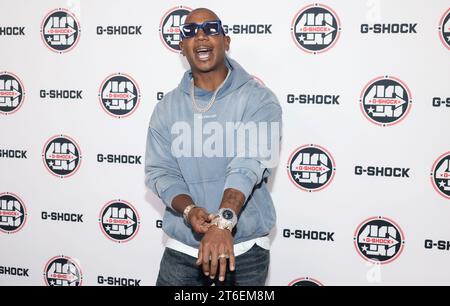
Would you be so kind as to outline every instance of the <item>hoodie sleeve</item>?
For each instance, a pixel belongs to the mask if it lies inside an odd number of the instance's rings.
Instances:
[[[167,207],[173,209],[171,205],[173,198],[180,194],[186,194],[192,197],[182,175],[177,162],[171,151],[171,146],[169,130],[164,124],[160,112],[160,106],[163,101],[160,101],[156,107],[151,117],[147,137],[145,161],[145,185],[149,188],[160,198]]]
[[[260,133],[267,134],[259,129],[261,123],[267,123],[268,126],[267,135],[263,135],[267,140],[267,144],[258,139],[257,151],[245,145],[245,153],[242,149],[229,163],[226,170],[226,177],[224,190],[228,188],[233,188],[242,192],[245,196],[245,202],[251,194],[255,186],[262,182],[262,180],[270,176],[273,168],[277,167],[279,151],[279,144],[281,139],[282,109],[273,93],[268,90],[263,96],[261,101],[254,102],[250,101],[248,109],[245,113],[242,122],[244,124],[255,123],[258,127],[258,138]],[[261,155],[262,149],[268,149],[275,154],[276,161],[270,160]],[[246,135],[246,143],[249,143],[248,135]]]

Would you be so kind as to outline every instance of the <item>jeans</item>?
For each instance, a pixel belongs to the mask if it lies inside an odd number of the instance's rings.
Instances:
[[[229,266],[227,260],[227,271],[223,282],[219,282],[219,267],[215,279],[211,280],[209,276],[205,276],[201,267],[196,265],[197,258],[185,254],[166,247],[161,261],[159,275],[155,286],[210,286],[214,284],[217,286],[264,286],[267,278],[270,259],[270,251],[260,247],[256,243],[249,251],[236,257],[235,271],[230,272],[228,268]]]

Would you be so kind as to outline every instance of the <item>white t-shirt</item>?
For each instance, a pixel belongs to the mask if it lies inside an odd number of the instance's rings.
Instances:
[[[255,244],[267,250],[271,249],[270,248],[270,240],[268,236],[264,236],[239,243],[234,245],[234,256],[238,256],[243,254],[250,250],[253,246]],[[195,258],[199,257],[198,256],[198,249],[187,245],[169,237],[166,244],[166,247],[181,252]]]

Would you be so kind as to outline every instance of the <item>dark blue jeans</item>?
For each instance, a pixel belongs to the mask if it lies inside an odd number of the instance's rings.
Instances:
[[[196,258],[190,256],[172,249],[166,248],[161,261],[159,274],[156,284],[158,286],[211,286],[214,282],[216,286],[264,286],[267,278],[270,259],[270,251],[262,248],[255,244],[249,251],[236,257],[236,264],[234,272],[230,272],[228,267],[224,282],[218,281],[219,272],[217,272],[216,279],[212,281],[209,276],[204,276],[201,266],[196,266]]]

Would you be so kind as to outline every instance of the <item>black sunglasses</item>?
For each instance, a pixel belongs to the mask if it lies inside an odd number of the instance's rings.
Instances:
[[[222,25],[222,22],[219,20],[213,20],[211,21],[207,21],[203,23],[200,24],[196,23],[189,23],[183,24],[179,27],[180,29],[182,39],[195,37],[199,29],[202,29],[206,36],[214,35],[223,34],[224,32]]]

